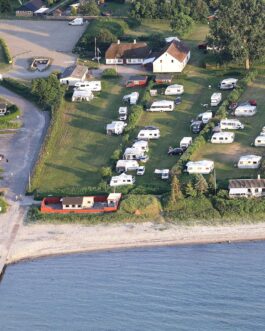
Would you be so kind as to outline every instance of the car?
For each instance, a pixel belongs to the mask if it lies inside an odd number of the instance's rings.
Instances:
[[[175,105],[177,105],[181,104],[182,100],[181,101],[181,97],[177,97],[175,100]]]
[[[145,171],[145,166],[142,166],[138,167],[136,174],[137,175],[141,176],[144,175]]]
[[[168,156],[182,155],[184,152],[183,148],[177,147],[175,148],[169,147],[168,154]]]
[[[247,102],[252,106],[257,106],[257,101],[255,99],[251,99]]]
[[[203,129],[203,125],[204,126],[202,121],[194,121],[193,123],[192,121],[190,128],[191,126],[191,131],[196,134],[201,133],[199,132]]]

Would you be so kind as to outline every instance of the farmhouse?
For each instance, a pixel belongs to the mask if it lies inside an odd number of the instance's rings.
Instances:
[[[265,179],[261,179],[259,175],[257,179],[235,179],[229,180],[229,196],[233,198],[248,197],[261,197],[265,195]]]
[[[76,83],[81,81],[85,81],[88,72],[88,68],[86,66],[78,65],[72,65],[74,66],[67,67],[63,72],[60,77],[60,82],[61,84],[65,84],[71,86],[75,86]]]
[[[153,73],[167,73],[182,72],[188,62],[190,58],[190,51],[188,47],[183,43],[179,41],[174,40],[166,45],[161,51],[155,58],[153,62]]]
[[[27,2],[21,6],[16,10],[16,16],[33,16],[35,12],[39,11],[40,10],[46,9],[44,4],[42,0],[32,0],[28,2]]]
[[[148,46],[145,42],[136,42],[136,40],[135,39],[133,43],[122,43],[120,43],[119,39],[117,43],[112,43],[105,53],[106,64],[108,65],[113,64],[141,64],[143,63],[145,58],[149,55],[150,51],[149,47]]]
[[[0,103],[0,116],[5,115],[7,111],[7,105],[3,103]]]

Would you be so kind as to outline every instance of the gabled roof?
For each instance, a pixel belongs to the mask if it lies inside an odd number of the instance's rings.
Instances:
[[[232,179],[234,180],[229,180],[229,189],[234,188],[265,188],[265,179]]]
[[[112,43],[105,53],[105,58],[108,59],[113,59],[117,58],[118,59],[123,58],[127,59],[136,58],[145,58],[149,55],[150,51],[149,47],[148,46],[145,42],[138,42],[136,43]]]
[[[83,78],[84,75],[88,72],[88,68],[86,66],[78,65],[72,65],[74,66],[67,67],[63,72],[60,77],[61,78],[65,78],[70,77],[79,79]]]
[[[157,56],[156,58],[160,57],[162,54],[166,53],[166,52],[179,61],[182,62],[184,61],[190,51],[190,50],[183,42],[174,40],[173,41],[167,44],[161,51]]]
[[[44,6],[44,4],[42,0],[32,0],[24,4],[16,10],[19,11],[30,11],[34,12],[38,10],[39,9]]]

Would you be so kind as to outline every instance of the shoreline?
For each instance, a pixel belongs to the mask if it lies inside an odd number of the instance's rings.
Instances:
[[[132,223],[117,225],[118,224],[89,226],[77,225],[68,225],[64,224],[60,225],[45,224],[37,225],[25,225],[21,228],[9,254],[6,266],[13,264],[49,257],[83,253],[92,253],[106,251],[124,250],[138,248],[147,248],[168,246],[218,244],[258,241],[265,240],[265,223],[250,224],[244,225],[212,226],[193,226],[191,227],[166,223],[162,224],[157,224],[150,222],[133,224]]]

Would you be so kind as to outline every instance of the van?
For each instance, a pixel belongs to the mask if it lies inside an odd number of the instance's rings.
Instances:
[[[184,137],[180,142],[180,148],[184,150],[186,150],[192,143],[192,137]]]
[[[191,125],[190,128],[191,126],[191,131],[196,134],[197,134],[202,130],[204,125],[202,121],[194,121],[194,123],[193,121]]]
[[[213,117],[213,113],[211,111],[207,111],[207,112],[202,113],[197,116],[197,120],[199,120],[203,122],[203,124],[207,124],[212,118]]]
[[[162,100],[157,101],[153,102],[149,109],[146,109],[146,111],[154,112],[158,112],[173,111],[175,106],[174,103],[174,101]]]
[[[227,119],[222,119],[220,122],[220,126],[221,130],[226,130],[224,129],[233,130],[244,129],[244,125],[237,119],[229,119],[225,118]]]
[[[211,106],[218,106],[220,103],[222,99],[222,93],[218,92],[216,92],[212,94],[211,99]]]
[[[232,132],[217,132],[219,133],[214,133],[211,139],[211,143],[223,144],[232,143],[234,140],[235,134]]]
[[[69,25],[76,26],[80,26],[84,24],[83,18],[81,16],[80,18],[76,18],[68,23]]]

